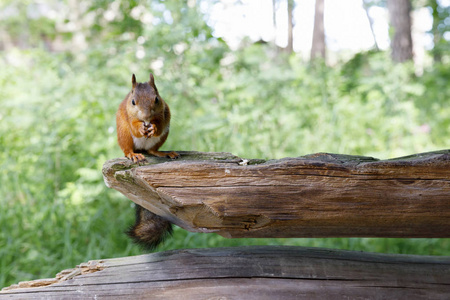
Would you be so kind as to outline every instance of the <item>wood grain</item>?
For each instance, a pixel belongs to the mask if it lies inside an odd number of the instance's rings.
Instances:
[[[99,271],[74,277],[69,280],[45,287],[9,289],[0,293],[0,299],[100,299],[104,298],[123,299],[300,299],[447,299],[450,292],[450,257],[442,257],[378,254],[316,248],[277,246],[254,246],[248,247],[178,250],[145,255],[88,262],[91,265],[102,266]]]
[[[127,159],[117,159],[106,162],[103,169],[104,178],[107,185],[121,192],[131,200],[187,230],[197,232],[214,232],[227,237],[450,237],[450,149],[388,160],[383,160],[367,157],[320,153],[301,157],[267,161],[259,160],[245,160],[227,153],[180,152],[182,159],[173,161],[157,158],[147,157],[148,164],[141,166],[134,165]]]

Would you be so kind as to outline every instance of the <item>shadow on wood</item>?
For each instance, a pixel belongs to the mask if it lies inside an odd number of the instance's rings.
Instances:
[[[388,160],[380,160],[368,157],[320,153],[297,158],[288,158],[277,160],[246,160],[227,153],[180,152],[182,159],[174,161],[152,157],[147,158],[148,164],[141,166],[134,165],[128,159],[116,159],[106,162],[103,168],[104,179],[108,186],[121,192],[131,200],[187,230],[195,232],[215,232],[226,237],[450,237],[450,149]]]
[[[326,249],[279,246],[247,247],[176,250],[139,256],[93,261],[88,264],[98,266],[100,271],[76,277],[47,287],[8,290],[0,292],[0,298],[23,299],[95,299],[105,297],[117,299],[283,299],[365,299],[369,298],[386,299],[446,299],[450,292],[450,258],[440,257],[378,254]]]

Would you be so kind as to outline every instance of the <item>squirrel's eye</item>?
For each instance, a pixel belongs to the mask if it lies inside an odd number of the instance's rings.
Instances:
[[[132,99],[132,105],[135,105],[136,104],[134,99]]]
[[[159,98],[157,96],[155,99],[155,103],[156,105],[159,101]]]

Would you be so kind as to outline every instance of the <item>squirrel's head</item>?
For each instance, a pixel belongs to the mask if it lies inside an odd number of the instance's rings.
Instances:
[[[163,99],[161,98],[155,85],[154,78],[153,74],[150,73],[150,81],[143,83],[137,83],[136,78],[134,74],[132,76],[132,89],[127,100],[127,111],[129,116],[131,115],[147,124],[148,124],[159,115],[163,113],[164,106]]]

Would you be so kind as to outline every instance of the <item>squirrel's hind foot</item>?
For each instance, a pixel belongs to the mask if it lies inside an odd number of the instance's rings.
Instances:
[[[148,152],[151,156],[152,155],[159,157],[165,157],[173,159],[176,159],[180,157],[180,156],[177,152],[171,151],[173,152],[165,152],[153,150],[148,150]]]
[[[167,157],[168,157],[172,159],[178,159],[180,156],[180,154],[176,152],[172,151],[173,152],[167,153]]]
[[[131,160],[135,163],[141,164],[146,162],[147,161],[144,155],[139,153],[131,153],[125,156]]]

